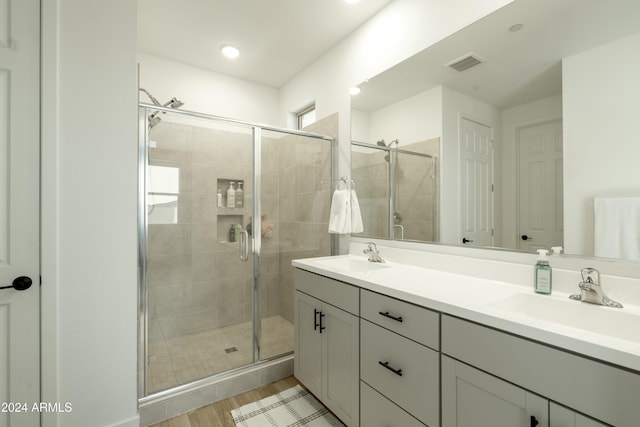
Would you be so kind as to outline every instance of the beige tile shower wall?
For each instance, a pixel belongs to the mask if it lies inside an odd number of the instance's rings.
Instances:
[[[246,321],[251,318],[251,264],[239,261],[237,243],[226,243],[230,223],[241,222],[247,224],[249,216],[247,207],[226,212],[234,215],[221,215],[216,205],[218,179],[243,179],[245,186],[245,206],[250,206],[252,192],[251,175],[252,135],[246,131],[242,133],[191,126],[163,121],[152,130],[151,137],[156,147],[149,149],[149,164],[174,168],[179,171],[179,190],[177,194],[177,222],[162,224],[148,224],[148,277],[149,340],[165,339]]]
[[[396,188],[396,209],[401,215],[405,239],[427,241],[439,241],[439,223],[438,190],[439,186],[437,166],[437,162],[427,158],[400,153],[397,157]],[[439,159],[440,145],[440,138],[418,142],[400,147],[406,150],[431,155]]]
[[[293,323],[293,270],[291,264],[291,259],[330,255],[330,236],[328,232],[328,223],[332,190],[331,163],[332,156],[331,143],[327,141],[290,135],[278,140],[278,150],[280,162],[279,177],[280,215],[277,227],[280,235],[280,269],[279,292],[280,315]],[[309,126],[304,130],[324,135],[335,136],[338,132],[338,114],[333,114]]]
[[[440,138],[404,145],[399,148],[406,150],[435,156],[435,161],[407,154],[398,154],[395,180],[396,210],[403,217],[400,223],[404,228],[404,238],[413,240],[438,241],[440,237],[439,228],[440,220],[439,197],[440,180],[439,176]],[[353,150],[352,155],[352,177],[356,183],[356,187],[363,215],[364,235],[371,237],[388,238],[389,192],[389,164],[385,159],[386,152],[381,150],[371,150],[367,152]],[[395,238],[400,239],[400,231],[396,228]]]

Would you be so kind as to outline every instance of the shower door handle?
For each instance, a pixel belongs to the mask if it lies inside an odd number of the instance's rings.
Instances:
[[[248,233],[245,229],[240,233],[239,252],[240,260],[244,262],[248,261],[248,257],[249,251],[248,244],[249,238]]]

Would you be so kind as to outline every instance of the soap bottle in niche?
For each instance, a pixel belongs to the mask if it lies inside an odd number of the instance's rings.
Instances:
[[[235,191],[235,207],[238,208],[243,208],[244,204],[244,194],[242,186],[243,184],[242,182],[238,182],[238,187]]]
[[[231,181],[227,190],[227,207],[230,208],[235,208],[235,194],[234,183],[235,182]]]
[[[539,254],[537,261],[534,268],[535,272],[534,284],[535,288],[535,292],[542,294],[551,294],[552,288],[552,269],[548,262],[547,257],[548,251],[545,249],[538,249],[537,251]]]
[[[236,224],[234,228],[235,240],[236,241],[240,241],[240,235],[242,232],[242,225],[240,224]]]
[[[229,233],[228,238],[229,242],[234,242],[236,241],[235,234],[235,224],[231,224],[231,226],[229,230]]]
[[[223,207],[223,195],[221,189],[218,189],[217,194],[217,207],[219,208]]]

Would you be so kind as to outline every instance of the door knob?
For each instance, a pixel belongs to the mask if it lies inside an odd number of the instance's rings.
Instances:
[[[462,242],[463,244],[475,242],[473,240],[467,239],[466,237],[462,239]]]
[[[26,276],[19,276],[13,280],[12,285],[0,287],[0,289],[4,289],[13,288],[17,290],[22,291],[27,289],[31,287],[32,283],[32,279]]]
[[[525,234],[523,235],[521,235],[521,240],[525,241],[529,240],[533,240],[533,239]]]

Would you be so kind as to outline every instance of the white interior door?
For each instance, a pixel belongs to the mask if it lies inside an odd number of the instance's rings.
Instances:
[[[31,427],[40,425],[40,414],[34,406],[40,400],[39,311],[39,83],[39,0],[0,0],[0,287],[26,283],[24,279],[16,281],[17,277],[30,277],[34,285],[23,291],[12,287],[0,290],[0,405],[0,426],[15,427]]]
[[[474,246],[493,246],[493,166],[492,131],[489,127],[462,117],[460,133],[460,187],[461,243]]]
[[[519,248],[528,252],[533,252],[537,249],[563,245],[563,179],[562,120],[555,121],[522,128],[518,130],[517,138],[519,179],[518,188],[518,236]]]

